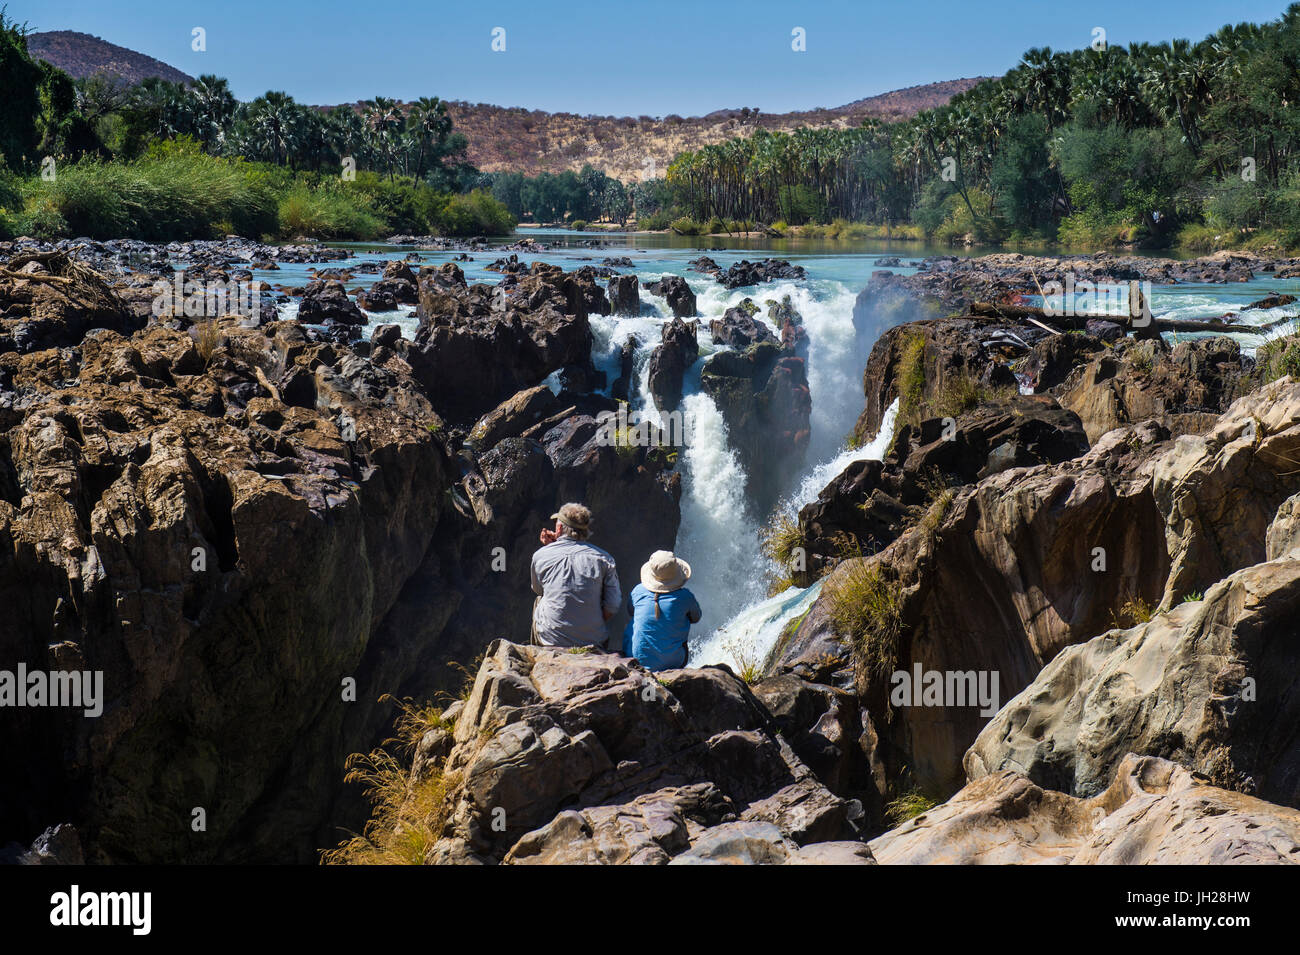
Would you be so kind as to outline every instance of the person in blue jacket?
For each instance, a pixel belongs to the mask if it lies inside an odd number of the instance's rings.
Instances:
[[[700,622],[702,612],[696,597],[684,586],[691,575],[690,565],[667,550],[654,552],[641,569],[641,583],[634,587],[628,598],[629,621],[624,633],[623,651],[651,671],[657,671],[685,667],[688,657],[688,639],[691,624]]]

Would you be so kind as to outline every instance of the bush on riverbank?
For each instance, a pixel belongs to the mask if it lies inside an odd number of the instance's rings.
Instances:
[[[232,233],[269,240],[305,235],[327,239],[370,240],[395,232],[455,235],[503,235],[515,226],[506,208],[481,190],[464,195],[443,193],[408,177],[385,178],[373,172],[359,172],[354,180],[291,171],[271,165],[208,156],[191,143],[174,139],[133,163],[85,161],[57,166],[54,178],[0,179],[0,232],[48,239],[82,236],[98,239],[130,237],[154,241],[219,237]]]

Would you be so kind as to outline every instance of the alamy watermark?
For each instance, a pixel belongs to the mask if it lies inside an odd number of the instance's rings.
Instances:
[[[193,318],[215,318],[234,313],[258,319],[260,309],[260,296],[252,281],[186,281],[184,271],[176,270],[171,282],[160,278],[152,287],[155,297],[152,304],[153,314],[157,317],[180,315]]]
[[[26,664],[20,662],[15,671],[0,670],[0,707],[59,707],[82,708],[86,717],[99,717],[103,710],[103,671],[28,670]]]
[[[890,703],[896,707],[924,706],[929,707],[980,707],[980,715],[987,718],[995,715],[1000,708],[999,683],[999,671],[949,671],[924,670],[921,663],[916,662],[911,671],[903,670],[895,671],[891,676]]]

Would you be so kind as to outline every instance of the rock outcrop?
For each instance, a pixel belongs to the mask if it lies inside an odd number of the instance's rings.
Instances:
[[[698,322],[687,323],[675,318],[661,326],[662,343],[656,347],[649,360],[648,386],[656,406],[662,412],[671,412],[676,410],[681,401],[685,372],[699,356],[698,333]]]
[[[589,366],[592,341],[588,306],[595,297],[609,310],[602,290],[592,282],[540,262],[512,286],[467,285],[462,271],[453,263],[421,270],[417,313],[420,323],[412,346],[400,351],[436,407],[452,421],[471,421],[521,388],[533,386],[553,372],[569,365]]]
[[[346,326],[362,326],[368,324],[368,318],[348,296],[343,284],[338,280],[328,279],[313,281],[304,288],[298,314],[299,321],[310,324],[334,324]]]
[[[786,861],[808,844],[855,839],[862,807],[829,792],[771,726],[769,718],[742,681],[721,667],[652,673],[619,656],[520,646],[501,641],[490,649],[451,734],[452,747],[439,768],[445,779],[454,779],[443,837],[428,851],[427,862],[584,863],[769,863]]]
[[[774,341],[763,341],[742,351],[720,351],[706,362],[701,373],[702,389],[712,397],[726,423],[730,440],[745,466],[751,499],[759,513],[766,513],[785,489],[803,462],[807,450],[811,404],[804,359],[784,353]]]
[[[610,278],[608,286],[612,314],[623,316],[633,316],[638,314],[640,309],[640,299],[639,295],[640,285],[636,275],[618,275]]]
[[[1227,865],[1292,864],[1300,863],[1300,815],[1298,811],[1210,785],[1181,766],[1159,758],[1127,755],[1115,766],[1105,790],[1086,800],[1042,787],[1010,769],[974,781],[946,803],[928,811],[869,843],[879,864]]]
[[[358,293],[357,304],[363,309],[374,312],[383,311],[393,311],[402,305],[415,305],[418,300],[418,289],[416,276],[407,263],[400,261],[392,261],[385,266],[382,277],[368,288]]]
[[[675,318],[691,318],[698,314],[696,296],[685,279],[679,276],[670,275],[644,286],[646,291],[657,296],[664,297]]]

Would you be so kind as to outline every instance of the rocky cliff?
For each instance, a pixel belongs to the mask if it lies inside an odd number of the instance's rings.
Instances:
[[[17,767],[0,782],[0,841],[26,842],[54,823],[74,823],[91,862],[311,861],[363,807],[340,779],[343,758],[374,743],[393,714],[382,693],[429,695],[457,680],[451,661],[471,661],[503,632],[515,633],[529,611],[528,563],[539,527],[564,500],[585,499],[598,516],[594,539],[615,552],[629,590],[643,554],[674,543],[680,478],[653,449],[605,447],[595,435],[599,403],[574,391],[539,407],[527,397],[551,369],[590,360],[586,309],[604,293],[592,283],[542,266],[500,291],[465,286],[452,269],[419,275],[423,330],[412,343],[393,328],[370,342],[320,326],[231,315],[206,319],[151,308],[150,273],[94,282],[62,256],[21,263],[27,277],[0,280],[6,334],[0,337],[0,586],[8,608],[0,627],[1,668],[102,672],[102,715],[48,707],[6,710],[0,740]],[[629,497],[641,505],[629,519],[613,519]],[[112,251],[93,244],[77,253],[91,260]],[[461,393],[454,384],[492,384]]]

